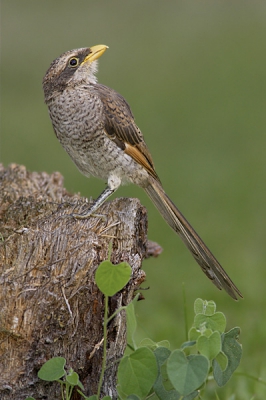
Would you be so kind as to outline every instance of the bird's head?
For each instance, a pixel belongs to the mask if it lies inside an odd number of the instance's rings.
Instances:
[[[68,86],[75,86],[81,83],[96,83],[95,73],[97,72],[97,59],[105,52],[108,47],[104,45],[98,45],[88,48],[75,49],[64,53],[52,62],[43,79],[43,86],[46,102],[50,100],[56,93],[60,93]]]

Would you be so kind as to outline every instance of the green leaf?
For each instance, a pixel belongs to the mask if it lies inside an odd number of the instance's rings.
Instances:
[[[79,386],[84,392],[84,387],[80,380],[79,380],[77,384],[77,386]]]
[[[179,350],[174,350],[167,360],[167,371],[169,378],[172,383],[174,387],[180,394],[184,396],[190,394],[201,386],[205,381],[207,377],[209,369],[209,363],[208,359],[204,356],[200,355],[191,355],[186,357],[183,351]]]
[[[109,396],[105,396],[101,399],[104,400],[111,400],[113,399]]]
[[[231,377],[233,373],[239,365],[241,359],[242,353],[242,346],[239,344],[238,339],[240,332],[240,328],[237,327],[232,329],[228,332],[222,335],[222,350],[228,360],[228,364],[224,372],[217,361],[213,359],[213,375],[219,387],[224,386]]]
[[[227,369],[228,363],[228,359],[225,354],[221,351],[215,358],[216,361],[219,365],[222,371],[225,371],[226,367]]]
[[[163,347],[167,349],[170,349],[171,345],[170,347],[170,342],[167,340],[164,340],[157,342],[157,347]]]
[[[200,313],[203,313],[204,307],[204,301],[202,299],[198,298],[197,298],[194,303],[194,312],[196,315]]]
[[[164,347],[168,349],[170,348],[170,344],[169,341],[165,340],[159,342],[155,342],[149,338],[145,338],[140,342],[139,347],[147,347],[151,348],[154,352],[154,350],[160,347]]]
[[[221,334],[217,331],[215,331],[211,336],[207,337],[203,335],[198,338],[197,343],[197,347],[199,352],[210,360],[214,359],[220,352],[221,350]]]
[[[118,383],[116,387],[117,392],[118,394],[118,398],[123,400],[127,399],[128,395],[127,397],[127,394],[122,391],[121,387],[122,386]],[[97,398],[96,400],[98,400]]]
[[[188,336],[190,341],[196,341],[201,334],[201,332],[194,327],[192,327],[189,331]]]
[[[134,394],[140,397],[141,399],[148,395],[155,381],[157,376],[158,370],[156,359],[154,354],[150,349],[145,347],[141,347],[132,353],[128,356],[122,358],[118,368],[118,383],[123,393],[128,396]]]
[[[137,396],[133,394],[134,395],[129,395],[127,398],[127,400],[139,400],[141,399]]]
[[[204,312],[206,316],[207,315],[210,316],[214,314],[216,310],[216,305],[214,301],[210,300],[211,301],[208,301],[204,308]]]
[[[159,373],[156,381],[153,387],[154,390],[159,399],[170,400],[177,400],[181,398],[181,395],[174,388],[172,384],[169,380],[166,370],[166,365],[165,363],[169,356],[170,356],[171,352],[170,350],[164,347],[158,347],[154,352],[159,368],[160,373]]]
[[[109,261],[103,261],[99,266],[96,271],[95,278],[96,283],[101,292],[107,296],[112,296],[123,288],[128,282],[130,278],[131,274],[131,268],[128,263],[124,262],[120,263],[121,264],[114,265]]]
[[[126,309],[127,329],[127,343],[131,348],[136,349],[136,345],[134,337],[137,326],[135,311],[135,306],[138,301],[140,294],[138,293],[131,302],[127,305]]]
[[[126,309],[126,313],[127,329],[127,343],[134,349],[136,349],[136,345],[135,343],[134,336],[137,326],[134,303],[132,302],[131,302],[127,305]]]
[[[188,342],[184,342],[181,346],[181,348],[182,350],[186,348],[193,347],[196,343],[196,341],[186,341]]]
[[[139,347],[147,347],[151,349],[151,350],[155,350],[158,347],[156,341],[155,343],[152,339],[148,338],[144,338],[144,340],[143,338],[139,344]]]
[[[54,381],[59,379],[66,374],[65,373],[64,367],[66,363],[66,362],[65,358],[61,357],[54,357],[46,362],[41,368],[38,373],[38,377],[43,380],[48,381]]]
[[[168,376],[167,369],[167,362],[166,362],[162,364],[160,369],[160,373],[162,380],[163,388],[168,392],[174,390],[175,392],[175,389]],[[177,393],[180,395],[178,392]]]
[[[213,331],[218,331],[221,333],[223,333],[225,329],[226,325],[226,319],[223,313],[221,312],[216,312],[216,313],[210,316],[208,316],[204,314],[197,314],[194,319],[194,325],[196,329],[201,330],[201,332],[204,332],[204,329],[210,329]]]
[[[182,400],[191,400],[199,396],[199,391],[194,391],[188,395],[183,397]]]
[[[77,373],[73,371],[71,373],[66,376],[66,380],[70,385],[74,386],[78,385],[79,381],[79,377]]]
[[[216,305],[214,301],[212,300],[208,301],[199,298],[195,300],[194,305],[194,311],[196,315],[202,313],[209,316],[214,314],[216,310]]]
[[[213,330],[209,329],[206,329],[204,332],[204,336],[209,337],[213,334]]]
[[[24,400],[36,400],[32,397],[28,397]]]

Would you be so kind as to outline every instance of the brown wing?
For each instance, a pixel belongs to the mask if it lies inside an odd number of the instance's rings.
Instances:
[[[147,147],[142,134],[140,130],[134,121],[134,117],[128,104],[124,98],[118,93],[112,89],[100,84],[96,84],[95,88],[102,102],[104,108],[105,122],[105,130],[108,137],[116,143],[127,154],[131,156],[134,160],[145,168],[149,174],[159,181],[159,179],[155,171],[151,155]]]

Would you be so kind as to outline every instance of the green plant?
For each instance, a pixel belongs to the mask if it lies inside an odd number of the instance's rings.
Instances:
[[[78,392],[86,399],[99,400],[104,373],[106,368],[107,324],[118,313],[123,309],[126,310],[127,322],[127,339],[129,354],[123,356],[119,363],[117,391],[120,399],[142,400],[153,396],[158,399],[163,400],[179,399],[188,400],[194,399],[202,394],[206,385],[209,380],[215,380],[218,386],[222,386],[226,384],[239,364],[242,353],[242,348],[238,341],[240,329],[236,327],[225,333],[226,319],[223,313],[216,311],[216,306],[214,302],[197,299],[194,304],[194,322],[188,333],[188,341],[182,344],[180,349],[170,350],[169,341],[155,342],[148,338],[143,340],[137,345],[134,337],[137,325],[135,314],[135,305],[139,295],[128,305],[120,308],[108,318],[108,297],[113,295],[119,291],[128,283],[131,273],[131,268],[126,262],[114,266],[110,261],[110,250],[108,259],[100,264],[96,272],[95,278],[97,285],[104,295],[105,299],[103,357],[101,374],[98,387],[97,395],[86,397],[81,391],[83,387],[76,372],[71,369],[68,373],[64,369],[65,359],[61,357],[56,357],[48,361],[43,365],[38,374],[39,378],[50,381],[57,381],[61,384],[62,392],[62,399],[70,400],[74,386],[78,387]],[[104,400],[112,400],[107,395]]]
[[[79,380],[78,374],[71,369],[67,374],[64,367],[66,362],[65,358],[61,357],[54,357],[46,362],[41,368],[38,373],[38,377],[43,380],[48,381],[56,381],[60,383],[61,387],[62,399],[70,400],[72,393],[74,387],[77,386],[84,390],[83,384]],[[64,377],[64,380],[60,379]]]
[[[180,349],[170,350],[170,346],[167,341],[156,343],[149,339],[144,339],[137,347],[134,340],[135,325],[132,321],[134,302],[127,307],[128,327],[128,342],[132,350],[131,354],[122,358],[118,371],[118,392],[121,399],[126,399],[134,393],[136,399],[145,399],[153,393],[161,400],[180,399],[188,400],[198,397],[203,391],[209,379],[214,379],[218,386],[223,386],[228,381],[239,364],[242,353],[242,348],[238,341],[240,328],[234,328],[225,333],[226,320],[224,314],[216,311],[216,306],[214,302],[197,299],[194,304],[195,313],[194,322],[189,332],[189,341],[183,343]]]

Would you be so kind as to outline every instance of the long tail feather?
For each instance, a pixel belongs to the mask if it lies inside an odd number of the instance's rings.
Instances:
[[[164,191],[160,183],[150,176],[150,185],[145,188],[145,190],[165,220],[181,238],[205,274],[221,291],[222,287],[232,298],[237,300],[238,296],[243,297],[240,291],[235,285],[217,260],[192,227],[170,199]]]

